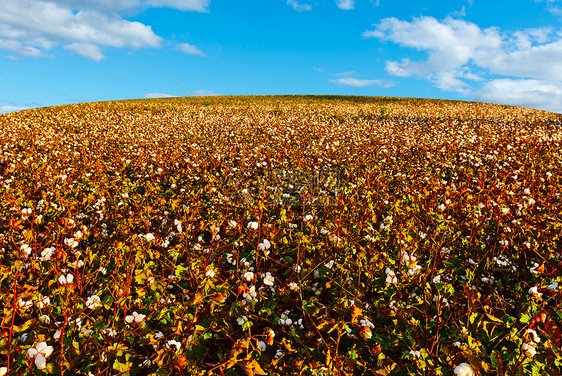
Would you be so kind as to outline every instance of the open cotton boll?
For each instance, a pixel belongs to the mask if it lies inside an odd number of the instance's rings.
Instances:
[[[473,376],[476,374],[470,364],[464,363],[460,363],[454,370],[454,374],[460,376]]]
[[[35,364],[37,368],[37,369],[41,370],[46,368],[46,361],[45,356],[44,358],[42,354],[37,354],[37,356],[35,358]]]

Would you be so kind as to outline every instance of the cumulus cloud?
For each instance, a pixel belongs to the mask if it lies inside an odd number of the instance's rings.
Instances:
[[[557,89],[562,78],[562,65],[555,63],[562,60],[562,32],[548,28],[535,28],[506,33],[495,27],[482,28],[471,22],[450,17],[440,21],[432,17],[420,17],[408,22],[394,18],[383,19],[373,30],[368,30],[363,33],[363,38],[374,38],[395,43],[403,47],[410,48],[425,52],[427,56],[425,60],[413,61],[405,58],[401,61],[386,61],[386,71],[394,75],[405,77],[415,77],[427,79],[440,89],[485,98],[494,98],[499,87],[513,87],[515,94],[524,99],[523,90],[529,90],[528,106],[536,106],[534,99],[544,98],[544,93],[549,92],[553,95],[557,95]],[[504,77],[507,81],[501,79],[485,80],[488,74]],[[514,104],[516,99],[506,97],[505,103]],[[555,108],[556,102],[548,101],[549,110]],[[525,105],[522,101],[517,105]]]
[[[353,0],[336,0],[336,4],[338,8],[346,10],[350,10],[354,8],[354,5],[355,1]]]
[[[185,43],[180,43],[182,44],[178,44],[178,49],[182,52],[188,54],[201,56],[205,56],[207,55],[200,50],[200,49],[195,46]]]
[[[312,9],[311,5],[307,4],[302,4],[295,0],[287,0],[287,5],[291,6],[294,10],[301,12],[304,11],[308,11]]]
[[[442,22],[432,17],[415,18],[412,22],[398,20],[394,18],[385,18],[374,30],[363,32],[363,38],[376,38],[396,43],[404,47],[409,47],[428,52],[428,57],[425,62],[411,64],[399,74],[403,76],[420,75],[436,71],[447,71],[466,64],[476,55],[481,55],[494,50],[501,46],[501,37],[495,27],[482,30],[475,24],[466,21],[449,18]]]
[[[0,49],[10,50],[17,53],[25,56],[34,57],[38,57],[42,55],[42,53],[39,49],[30,46],[26,46],[19,42],[15,40],[5,39],[0,39]]]
[[[488,102],[506,104],[547,110],[554,112],[562,113],[562,82],[551,82],[529,79],[495,79],[485,83],[481,89],[477,92],[475,97],[480,100]]]
[[[64,49],[71,50],[77,54],[83,57],[89,58],[95,61],[99,61],[105,58],[105,57],[98,46],[93,44],[87,43],[72,43],[65,46]]]
[[[0,114],[23,110],[27,109],[29,107],[24,107],[5,105],[0,105]]]
[[[210,0],[93,0],[89,1],[73,0],[0,0],[0,49],[12,51],[21,56],[38,57],[43,56],[55,46],[60,46],[81,56],[97,61],[104,58],[102,50],[107,47],[120,48],[136,48],[159,47],[163,39],[155,34],[150,26],[142,23],[129,21],[122,17],[122,13],[136,13],[148,7],[168,7],[188,11],[207,12]]]

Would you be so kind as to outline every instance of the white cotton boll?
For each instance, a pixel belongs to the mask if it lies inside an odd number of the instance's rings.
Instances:
[[[536,343],[540,343],[540,338],[535,330],[531,329],[527,329],[527,333],[528,333],[533,337],[533,341]]]
[[[181,348],[181,343],[177,341],[173,340],[169,340],[168,342],[167,340],[167,347],[171,349],[175,349],[176,352],[179,352]]]
[[[42,323],[49,324],[50,322],[51,321],[49,316],[45,314],[45,315],[40,316],[39,319]]]
[[[207,270],[205,274],[207,276],[205,277],[213,278],[215,275],[215,271],[211,268]]]
[[[24,254],[26,258],[32,253],[32,249],[29,245],[25,244],[24,244],[22,245],[21,245],[20,249]]]
[[[45,357],[41,354],[37,354],[37,355],[35,358],[35,364],[37,368],[37,369],[42,370],[46,368],[46,361]]]
[[[526,356],[531,358],[535,356],[536,355],[536,351],[535,347],[531,344],[524,343],[522,346],[522,350],[524,351]]]
[[[254,221],[252,221],[248,223],[247,228],[251,229],[252,230],[257,230],[259,227],[259,223]]]
[[[269,286],[273,286],[275,278],[272,276],[270,272],[267,272],[265,276],[264,277],[264,284],[268,285]]]
[[[61,335],[61,331],[57,330],[53,335],[53,339],[56,340],[60,339]]]
[[[386,283],[389,284],[397,284],[397,280],[396,276],[390,276],[390,275],[386,277]]]
[[[49,248],[45,248],[41,253],[41,260],[44,261],[50,260],[54,253],[56,249],[55,247],[47,247]]]
[[[131,315],[127,315],[125,318],[125,321],[130,324],[131,323],[135,320],[135,317]]]
[[[139,323],[143,321],[146,316],[147,315],[141,314],[136,313],[138,312],[133,312],[134,320],[135,322]]]
[[[181,234],[183,230],[181,221],[180,221],[176,219],[174,221],[174,225],[175,225],[178,232],[179,233]]]
[[[7,367],[0,367],[0,376],[3,376],[7,375]]]
[[[261,352],[267,351],[266,350],[267,346],[265,342],[263,341],[258,341],[258,347]]]
[[[94,309],[101,305],[101,301],[100,297],[95,294],[87,298],[86,304],[87,308],[92,309]]]
[[[270,248],[271,247],[271,243],[266,239],[265,239],[260,243],[258,245],[258,250],[266,250]]]
[[[146,233],[148,234],[144,235],[145,239],[150,242],[151,241],[155,239],[155,236],[151,233]]]
[[[66,276],[64,275],[59,276],[58,281],[61,285],[69,284],[73,282],[74,276],[71,274],[67,274]]]
[[[386,279],[386,283],[389,284],[397,284],[397,278],[395,272],[389,268],[386,268],[385,273],[387,275]]]
[[[542,297],[542,293],[538,292],[538,290],[537,286],[533,286],[535,287],[530,288],[528,292],[538,298],[540,298]]]
[[[470,364],[464,363],[460,363],[454,370],[454,374],[460,376],[473,376],[476,374],[475,373],[473,369]]]
[[[250,271],[249,271],[244,274],[244,279],[248,281],[252,281],[254,278],[254,273]]]
[[[419,272],[422,268],[420,265],[415,265],[407,271],[408,276],[411,277],[412,277]]]

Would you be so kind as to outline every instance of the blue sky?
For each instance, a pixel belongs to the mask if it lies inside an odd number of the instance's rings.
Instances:
[[[389,0],[19,0],[0,0],[0,113],[26,108],[81,102],[171,96],[214,95],[314,94],[399,96],[472,100],[515,105],[562,112],[562,0],[443,0],[421,1]]]

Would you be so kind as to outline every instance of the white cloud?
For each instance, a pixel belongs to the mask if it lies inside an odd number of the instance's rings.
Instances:
[[[208,7],[210,3],[210,0],[148,0],[147,3],[149,6],[156,7],[167,7],[176,9],[184,11],[191,11],[208,12]]]
[[[197,90],[188,94],[191,96],[217,96],[221,95],[221,94],[206,90],[202,89],[201,90]]]
[[[17,111],[28,109],[28,107],[22,107],[6,105],[0,105],[0,114],[2,114]]]
[[[182,44],[178,44],[178,49],[182,52],[188,54],[201,56],[205,56],[207,55],[200,50],[200,49],[195,46],[185,43],[180,43]]]
[[[142,96],[145,98],[164,98],[173,97],[175,96],[167,94],[161,93],[160,93],[154,92],[156,93],[149,93]]]
[[[377,85],[380,86],[385,82],[383,80],[371,79],[360,79],[349,77],[344,77],[337,79],[330,79],[329,81],[336,84],[345,86],[360,87],[365,87]]]
[[[403,70],[403,75],[419,75],[437,71],[447,71],[468,63],[475,55],[485,54],[498,48],[501,44],[502,40],[496,28],[489,28],[482,30],[474,23],[448,18],[441,22],[432,17],[415,18],[412,22],[402,21],[395,18],[387,18],[382,20],[375,30],[363,32],[363,37],[368,38],[372,37],[393,42],[405,47],[410,47],[428,52],[428,58],[425,62],[411,64]]]
[[[12,51],[20,55],[34,57],[43,56],[55,46],[61,46],[65,49],[73,51],[81,56],[98,61],[104,58],[102,49],[107,47],[120,48],[136,48],[159,47],[163,39],[155,34],[150,26],[139,22],[128,21],[119,14],[134,14],[148,7],[167,7],[187,11],[207,12],[211,0],[39,0],[0,0],[0,49]]]
[[[109,11],[113,11],[130,10],[138,8],[142,6],[143,1],[139,0],[60,0],[56,1],[61,5],[69,8],[75,10],[86,10]]]
[[[391,87],[396,85],[396,82],[387,80],[369,79],[358,79],[351,76],[357,72],[353,71],[336,74],[341,78],[333,79],[328,80],[332,83],[344,86],[360,87],[379,86]]]
[[[99,61],[106,58],[105,57],[98,46],[93,44],[85,43],[81,43],[75,42],[77,43],[72,43],[64,47],[65,49],[74,51],[77,55],[91,59],[95,61]]]
[[[466,15],[466,10],[464,4],[461,9],[459,11],[455,11],[451,12],[450,16],[455,17],[465,17]]]
[[[508,43],[504,49],[498,50],[493,53],[478,57],[476,62],[478,65],[489,69],[491,73],[524,78],[533,78],[562,80],[562,65],[557,63],[562,61],[562,40],[561,36],[556,37],[559,39],[538,45],[532,43],[534,38],[530,33],[520,32],[525,36],[519,36],[511,41],[512,47]]]
[[[561,3],[562,1],[558,0],[535,0],[535,2],[546,2],[547,6],[547,11],[556,16],[562,16],[562,7],[555,5],[557,3]]]
[[[19,42],[15,40],[0,39],[0,49],[10,50],[17,53],[25,56],[34,57],[38,57],[42,55],[41,51],[34,47],[26,46]]]
[[[457,92],[466,95],[477,95],[493,98],[499,87],[512,87],[517,98],[525,99],[524,90],[529,90],[528,106],[537,106],[536,100],[543,99],[550,110],[556,107],[556,100],[546,100],[545,93],[550,92],[551,96],[558,95],[559,84],[562,80],[562,65],[555,62],[562,61],[562,33],[548,28],[525,29],[510,33],[502,32],[496,27],[483,28],[473,23],[449,17],[441,21],[431,17],[419,17],[409,22],[391,18],[384,19],[372,30],[364,31],[363,37],[393,42],[403,47],[408,47],[427,53],[427,60],[417,61],[386,61],[386,69],[390,74],[406,77],[417,77],[426,79],[442,90]],[[482,86],[486,74],[500,75]],[[513,104],[515,100],[506,95],[505,103]],[[482,87],[472,88],[475,83]],[[517,105],[525,105],[522,101]]]
[[[525,79],[495,79],[484,84],[481,90],[476,93],[476,98],[487,102],[507,104],[546,110],[554,112],[562,113],[562,82],[548,82],[539,80]]]
[[[355,1],[353,0],[336,0],[336,4],[338,8],[346,10],[350,10],[354,8],[354,5]]]
[[[218,96],[222,94],[219,94],[211,91],[205,90],[197,90],[192,92],[186,93],[190,96]],[[163,98],[176,97],[173,95],[171,95],[163,93],[159,93],[155,92],[156,93],[149,93],[142,96],[145,98]]]
[[[113,11],[137,11],[151,7],[164,7],[176,9],[184,11],[190,11],[207,12],[210,4],[210,0],[57,0],[56,2],[66,7],[76,10],[86,10]]]
[[[303,11],[308,11],[312,9],[311,5],[307,4],[300,4],[298,1],[294,0],[287,0],[287,5],[289,5],[295,10],[300,12]]]

